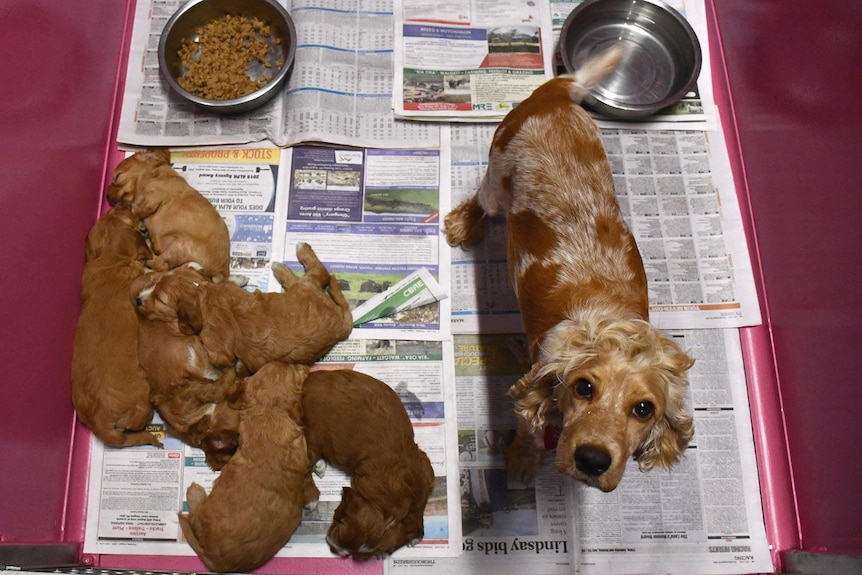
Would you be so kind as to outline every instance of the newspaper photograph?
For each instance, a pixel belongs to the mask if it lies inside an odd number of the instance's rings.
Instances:
[[[161,32],[171,16],[185,0],[138,0],[136,6],[117,141],[127,147],[160,146],[178,147],[240,145],[263,142],[282,147],[310,141],[356,146],[401,147],[439,147],[439,129],[436,125],[396,120],[392,114],[394,21],[392,0],[375,0],[359,3],[348,0],[278,0],[290,11],[298,36],[294,63],[285,91],[260,108],[241,115],[221,115],[201,109],[179,98],[162,79],[159,69],[157,49]]]
[[[88,509],[84,553],[120,553],[136,555],[195,555],[183,538],[177,519],[177,511],[188,511],[185,493],[191,483],[196,482],[209,492],[218,474],[210,469],[202,452],[166,435],[164,423],[156,416],[149,430],[157,434],[164,445],[163,449],[149,446],[119,449],[107,447],[92,437]],[[456,506],[458,477],[455,393],[450,372],[452,361],[451,343],[414,341],[350,340],[341,343],[317,363],[316,369],[352,369],[377,378],[391,386],[400,398],[413,424],[416,443],[429,456],[437,481],[425,510],[424,539],[415,546],[402,548],[394,556],[453,556],[460,553],[461,541],[460,508]],[[275,557],[333,557],[325,538],[341,496],[341,487],[350,485],[350,478],[336,468],[327,465],[324,474],[312,476],[321,492],[319,505],[313,510],[304,510],[302,521],[288,543]]]
[[[738,327],[760,324],[760,313],[741,215],[722,132],[662,130],[603,129],[602,138],[613,175],[618,201],[640,250],[648,280],[651,321],[663,329]],[[453,333],[518,331],[521,327],[517,303],[509,278],[506,262],[504,220],[494,218],[487,227],[483,241],[469,249],[451,248]],[[452,206],[456,206],[476,191],[486,168],[493,126],[451,125],[451,148]]]
[[[550,44],[543,39],[551,37],[548,3],[522,0],[506,0],[498,2],[450,3],[421,0],[395,0],[394,77],[393,108],[396,117],[432,120],[498,121],[511,109],[530,95],[534,89],[552,77],[552,52],[545,48]]]

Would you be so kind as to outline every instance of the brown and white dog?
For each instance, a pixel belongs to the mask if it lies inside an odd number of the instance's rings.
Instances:
[[[144,263],[152,254],[129,209],[118,207],[110,210],[93,225],[86,238],[86,261],[82,279],[81,308],[75,333],[71,374],[72,400],[79,418],[106,444],[118,447],[147,444],[162,446],[156,436],[144,428],[153,416],[149,384],[138,360],[138,320],[128,294],[131,283],[145,271]]]
[[[423,517],[427,501],[435,485],[434,472],[428,457],[415,443],[412,424],[399,397],[391,387],[374,377],[351,370],[321,370],[310,373],[304,384],[303,399],[304,422],[310,465],[322,458],[351,475],[351,486],[343,489],[342,500],[335,512],[327,537],[330,548],[336,554],[361,560],[388,555],[403,546],[417,543],[424,535]],[[309,472],[306,482],[306,504],[316,504],[319,493]]]
[[[236,406],[241,410],[239,429],[239,447],[215,481],[209,496],[200,485],[193,482],[187,490],[188,514],[179,514],[180,526],[188,542],[209,569],[218,572],[249,572],[267,561],[288,542],[302,518],[303,488],[308,468],[307,449],[302,427],[302,383],[308,373],[308,366],[271,362],[245,381]]]
[[[171,167],[169,149],[159,148],[135,153],[121,162],[117,167],[107,193],[108,201],[113,205],[129,206],[136,217],[142,220],[149,234],[155,256],[149,266],[156,271],[164,271],[195,261],[210,278],[217,282],[228,279],[230,275],[230,239],[227,225],[212,204]]]
[[[486,216],[506,215],[508,265],[526,331],[532,368],[508,393],[516,402],[519,430],[506,452],[509,472],[521,480],[533,476],[544,450],[543,431],[551,423],[562,427],[555,456],[558,471],[607,492],[617,487],[629,458],[634,456],[643,472],[654,467],[668,468],[677,462],[693,434],[693,422],[686,400],[687,372],[694,361],[671,339],[649,324],[647,281],[639,251],[617,205],[612,177],[597,126],[579,104],[590,89],[616,67],[624,55],[622,47],[613,47],[591,58],[576,73],[549,80],[506,116],[494,134],[486,174],[476,194],[445,217],[448,243],[467,247],[481,240]]]

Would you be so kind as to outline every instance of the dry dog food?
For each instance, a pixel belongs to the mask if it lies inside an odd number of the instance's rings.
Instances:
[[[178,54],[187,72],[177,81],[183,88],[191,93],[204,98],[216,100],[225,100],[239,98],[260,88],[272,78],[270,73],[261,74],[256,81],[249,76],[249,67],[257,61],[262,69],[270,69],[271,65],[266,60],[268,46],[266,40],[271,34],[271,27],[257,18],[229,14],[211,21],[197,30],[198,41],[184,40]],[[283,63],[279,60],[275,65],[279,68]]]

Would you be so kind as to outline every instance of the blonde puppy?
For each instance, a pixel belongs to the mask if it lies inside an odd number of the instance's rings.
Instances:
[[[82,279],[81,308],[75,333],[71,377],[73,403],[79,419],[90,428],[98,438],[108,445],[119,447],[147,444],[161,446],[156,436],[143,429],[153,416],[148,380],[138,362],[138,324],[134,307],[128,296],[131,283],[144,272],[144,261],[153,256],[129,209],[118,207],[111,210],[96,221],[86,238],[86,261]]]
[[[302,415],[301,395],[303,381],[308,373],[308,367],[272,361],[245,381],[244,388],[238,407],[242,409],[239,427],[239,448],[221,472],[208,496],[200,485],[192,483],[187,492],[188,514],[178,514],[183,533],[189,544],[209,569],[218,572],[247,572],[262,565],[286,544],[301,521],[303,501],[303,486],[308,466],[306,441],[301,427]]]
[[[508,265],[528,339],[532,368],[510,391],[518,417],[517,437],[507,448],[507,466],[514,477],[526,479],[533,475],[544,451],[543,432],[549,423],[561,428],[556,457],[557,470],[604,491],[614,490],[621,480],[627,459],[634,456],[643,470],[675,464],[693,435],[692,416],[686,404],[687,372],[693,362],[670,337],[665,337],[649,323],[647,281],[639,252],[617,204],[613,182],[598,128],[579,104],[586,93],[624,58],[622,47],[614,47],[591,58],[578,72],[548,81],[505,117],[495,133],[490,152],[488,168],[477,194],[453,210],[445,219],[446,238],[452,246],[469,246],[481,240],[486,216],[506,215]]]
[[[196,262],[212,280],[218,282],[228,279],[230,272],[230,238],[226,224],[213,205],[170,166],[170,150],[162,148],[138,152],[122,161],[117,167],[107,193],[108,200],[113,205],[129,206],[136,217],[142,220],[147,230],[156,256],[149,264],[155,271],[164,271],[189,262]]]

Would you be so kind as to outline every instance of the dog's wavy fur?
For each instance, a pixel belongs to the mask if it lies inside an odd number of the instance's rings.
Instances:
[[[303,488],[308,468],[307,448],[302,427],[302,383],[309,372],[307,366],[270,362],[245,381],[242,393],[235,403],[240,410],[239,449],[221,471],[208,496],[199,484],[193,482],[187,490],[188,514],[179,513],[180,526],[187,541],[209,569],[218,572],[247,573],[263,564],[288,542],[302,518]]]
[[[482,239],[486,217],[506,214],[508,264],[525,328],[533,368],[510,390],[518,417],[518,432],[506,452],[508,469],[516,478],[527,479],[534,474],[544,450],[543,432],[549,423],[562,427],[556,457],[558,471],[609,492],[618,485],[629,457],[636,457],[642,470],[675,464],[693,435],[692,418],[686,401],[687,373],[693,362],[676,343],[649,324],[647,281],[639,251],[617,205],[613,181],[598,128],[579,104],[585,95],[626,57],[623,49],[617,45],[591,58],[579,71],[546,82],[507,116],[497,129],[491,146],[488,169],[477,193],[454,209],[445,219],[446,238],[451,245],[468,247]]]
[[[350,370],[319,370],[311,373],[306,380],[303,396],[304,418],[310,465],[322,458],[351,475],[351,486],[343,489],[341,502],[335,512],[327,537],[331,550],[338,555],[361,560],[388,555],[403,546],[417,543],[424,535],[423,516],[427,501],[435,485],[434,472],[428,457],[415,443],[412,425],[403,405],[394,390],[374,377]],[[318,493],[309,472],[306,488],[306,504],[315,504]]]
[[[226,280],[230,277],[230,239],[227,225],[212,204],[171,167],[169,149],[155,148],[136,153],[119,163],[107,192],[108,201],[113,205],[129,206],[136,217],[140,219],[147,229],[155,256],[148,266],[157,271],[164,271],[195,261],[214,282]]]
[[[162,446],[156,436],[145,429],[153,414],[149,384],[138,360],[138,324],[134,307],[128,296],[131,283],[145,271],[144,263],[152,254],[129,209],[117,206],[98,219],[87,235],[85,247],[86,261],[82,278],[81,307],[75,334],[71,375],[72,400],[80,421],[89,426],[95,435],[108,445],[119,447],[148,444]]]

